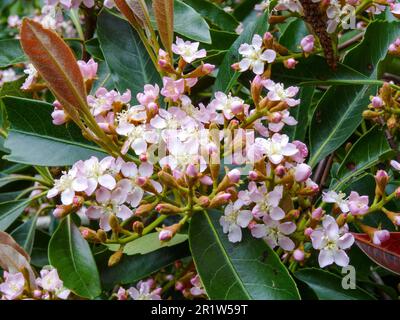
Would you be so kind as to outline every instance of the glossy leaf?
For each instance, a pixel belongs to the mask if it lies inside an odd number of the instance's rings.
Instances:
[[[311,153],[309,162],[311,166],[315,166],[321,160],[330,153],[335,150],[348,139],[361,122],[361,113],[369,103],[369,96],[376,94],[377,86],[373,85],[352,85],[354,86],[336,87],[334,86],[330,88],[319,102],[311,125],[310,134],[310,145]],[[385,56],[389,45],[400,35],[400,23],[392,23],[377,21],[369,25],[362,42],[348,53],[344,59],[344,63],[352,68],[368,77],[375,78],[378,64]],[[375,40],[379,38],[379,42]]]
[[[372,300],[375,298],[364,290],[358,287],[355,289],[344,289],[342,285],[342,278],[325,270],[313,268],[305,268],[294,273],[295,277],[307,284],[315,293],[320,300]]]
[[[226,12],[220,7],[218,5],[207,0],[185,0],[185,4],[186,3],[193,8],[199,13],[206,19],[210,21],[215,25],[219,27],[221,30],[230,31],[234,32],[238,25],[238,21],[230,14]]]
[[[390,156],[393,152],[389,145],[385,136],[384,132],[377,127],[373,127],[353,145],[342,162],[338,170],[337,175],[338,183],[330,187],[336,190],[340,190],[344,186],[351,180],[362,173],[369,168],[377,164],[384,157]]]
[[[14,200],[6,202],[0,203],[0,231],[4,231],[5,230],[21,215],[23,211],[27,206],[29,202],[26,198],[21,200]]]
[[[158,232],[152,232],[137,239],[128,243],[124,246],[123,253],[127,255],[132,255],[139,254],[144,255],[157,250],[167,247],[171,247],[179,244],[187,240],[188,236],[185,234],[178,234],[173,237],[173,239],[167,242],[160,242],[158,238]],[[117,251],[121,246],[112,244],[106,246],[113,251]]]
[[[14,238],[17,243],[29,254],[31,254],[34,242],[35,237],[36,229],[37,216],[35,214],[35,216],[26,221],[15,229],[11,234]]]
[[[57,126],[52,124],[51,112],[54,108],[50,104],[36,100],[31,100],[11,97],[7,97],[3,99],[7,112],[10,125],[9,134],[4,146],[10,150],[10,154],[5,157],[12,162],[24,163],[34,165],[53,166],[71,165],[81,159],[86,159],[93,155],[100,157],[106,156],[99,148],[83,138],[80,130],[72,123],[65,126]]]
[[[100,279],[96,264],[87,241],[82,236],[78,228],[73,222],[70,216],[61,221],[56,231],[54,232],[49,244],[48,252],[50,264],[57,269],[60,277],[63,281],[65,286],[79,296],[87,298],[96,298],[101,292]]]
[[[25,62],[27,59],[24,53],[21,48],[19,41],[16,39],[6,39],[4,40],[0,40],[0,68],[6,67],[17,63]]]
[[[289,23],[283,34],[280,36],[279,43],[284,46],[291,51],[296,52],[301,52],[302,50],[300,44],[301,40],[310,33],[306,26],[305,22],[301,19],[295,19]]]
[[[240,74],[239,72],[233,70],[231,67],[232,64],[240,61],[240,56],[238,50],[241,44],[246,43],[251,43],[254,34],[262,34],[268,30],[267,12],[259,17],[254,21],[248,24],[244,31],[241,34],[226,53],[222,62],[219,68],[217,77],[213,88],[214,92],[218,91],[222,91],[226,93],[230,91],[233,85],[238,78]]]
[[[98,37],[103,54],[111,73],[112,78],[118,90],[123,93],[126,89],[132,90],[132,99],[136,99],[135,97],[137,93],[143,91],[144,84],[151,84],[160,83],[160,77],[153,64],[136,31],[124,20],[107,11],[102,11],[98,18],[98,30],[97,28]],[[118,33],[118,37],[114,36]]]
[[[243,300],[264,299],[268,300],[283,299],[299,299],[299,293],[293,280],[275,252],[262,240],[251,237],[248,233],[244,231],[244,237],[240,243],[230,243],[226,234],[223,234],[222,229],[218,221],[222,213],[215,210],[193,215],[189,230],[190,249],[198,272],[210,299],[236,299]]]
[[[152,0],[152,5],[155,18],[159,35],[164,48],[167,52],[171,52],[171,48],[173,40],[174,28],[174,0]]]
[[[76,108],[87,109],[85,84],[80,70],[73,53],[69,46],[54,32],[49,29],[44,28],[41,24],[32,20],[25,18],[21,28],[21,44],[24,51],[34,66],[39,72],[60,102],[71,117],[76,121],[79,117]]]
[[[400,275],[400,232],[390,232],[390,239],[384,242],[380,246],[373,244],[367,234],[359,234],[353,233],[354,237],[355,237],[357,246],[371,259],[376,263],[381,266],[399,275]]]
[[[167,266],[179,259],[186,258],[189,254],[186,243],[182,243],[172,247],[166,247],[152,252],[145,255],[139,255],[139,254],[130,256],[124,255],[119,263],[111,268],[106,265],[110,254],[105,254],[98,258],[102,283],[105,289],[112,289],[115,285],[133,283],[148,276],[162,268]]]

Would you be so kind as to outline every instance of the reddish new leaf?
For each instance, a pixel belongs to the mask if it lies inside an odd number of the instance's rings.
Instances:
[[[371,259],[379,265],[391,271],[400,275],[400,232],[392,232],[390,235],[390,239],[386,241],[379,246],[372,243],[368,235],[366,234],[357,234],[353,233],[356,240],[356,243],[361,250]]]
[[[78,65],[73,53],[66,43],[53,31],[44,28],[41,24],[30,19],[25,18],[22,24],[20,37],[21,44],[24,51],[57,98],[62,104],[68,113],[75,121],[79,121],[79,117],[76,108],[84,109],[87,108],[86,101],[86,91],[84,81]]]
[[[174,0],[153,0],[152,7],[153,5],[154,16],[155,16],[161,41],[166,51],[171,54],[171,50],[173,39],[174,10]]]
[[[28,254],[12,237],[8,234],[2,231],[0,231],[0,244],[8,245],[9,246],[13,248],[26,258],[29,263],[30,259],[30,258]]]
[[[145,17],[141,7],[137,0],[115,0],[116,5],[119,10],[132,25],[134,28],[142,27],[145,20]]]

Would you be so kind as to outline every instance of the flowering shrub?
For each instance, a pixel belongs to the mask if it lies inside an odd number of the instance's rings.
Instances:
[[[400,224],[399,187],[400,39],[399,4],[392,0],[329,1],[293,0],[264,1],[144,0],[49,0],[32,2],[32,7],[19,7],[19,1],[0,8],[7,21],[0,39],[0,81],[2,154],[0,185],[0,267],[4,270],[0,283],[0,299],[83,299],[153,300],[168,299],[360,299],[399,298],[400,253],[398,228]],[[349,269],[355,272],[344,278]]]

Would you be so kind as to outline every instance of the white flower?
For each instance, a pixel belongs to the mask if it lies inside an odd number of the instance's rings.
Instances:
[[[278,3],[275,8],[277,10],[287,10],[289,11],[301,13],[302,11],[302,7],[299,1],[297,0],[278,0]],[[314,0],[313,2],[315,2]]]
[[[127,291],[132,299],[135,300],[161,300],[161,298],[159,294],[161,290],[155,289],[156,290],[151,290],[151,284],[153,283],[152,279],[147,281],[141,281],[138,283],[136,288],[134,287],[129,288]]]
[[[229,203],[225,208],[224,215],[220,218],[219,222],[223,228],[223,233],[228,233],[228,237],[229,241],[234,243],[236,242],[240,242],[242,238],[242,233],[241,228],[247,227],[252,219],[252,215],[250,210],[240,210],[243,205],[243,201],[238,200],[233,203]]]
[[[251,45],[246,43],[240,45],[239,49],[239,53],[244,57],[239,63],[240,71],[243,72],[249,69],[253,70],[254,73],[259,75],[264,72],[264,66],[265,62],[271,63],[275,60],[276,56],[276,52],[274,50],[268,49],[264,51],[262,47],[263,42],[262,37],[256,34],[253,37]]]
[[[281,163],[285,156],[292,156],[299,152],[295,145],[289,142],[289,137],[284,134],[275,133],[272,137],[267,139],[259,138],[256,139],[255,143],[263,154],[265,154],[268,158],[273,164],[277,164]]]
[[[200,42],[196,42],[184,41],[178,37],[176,37],[176,44],[172,44],[172,51],[176,54],[180,55],[183,59],[185,62],[190,63],[197,59],[202,58],[206,56],[206,50],[202,49],[198,51],[199,43]]]
[[[116,185],[116,180],[109,171],[114,161],[114,157],[106,157],[100,161],[95,157],[92,156],[91,158],[87,160],[80,164],[80,170],[83,171],[88,183],[88,188],[84,191],[90,196],[96,189],[98,185],[102,186],[109,190],[113,190]]]
[[[250,191],[249,198],[256,204],[252,210],[253,215],[259,218],[261,218],[266,215],[269,214],[272,219],[277,220],[284,218],[285,213],[279,206],[283,193],[283,186],[281,185],[275,186],[273,190],[269,192],[265,185],[261,185],[258,189],[254,189]]]
[[[33,84],[38,76],[38,73],[33,64],[28,64],[27,68],[23,72],[29,76],[25,79],[25,81],[21,87],[21,89],[26,90],[30,89]]]
[[[327,203],[336,203],[339,207],[343,213],[345,213],[349,212],[348,202],[345,198],[346,196],[345,194],[341,192],[337,193],[337,192],[330,190],[332,191],[324,192],[323,191],[323,196],[322,200]]]
[[[16,273],[14,274],[4,271],[4,276],[5,282],[1,283],[0,286],[0,292],[3,294],[3,298],[7,300],[13,300],[17,298],[23,293],[25,284],[25,279],[22,273]]]
[[[292,251],[295,247],[294,242],[287,236],[293,233],[296,229],[296,225],[292,222],[287,222],[281,223],[273,219],[268,215],[263,216],[263,224],[257,224],[251,228],[252,235],[256,238],[264,238],[270,247],[273,249],[278,246],[287,251]]]
[[[73,167],[68,172],[64,172],[60,179],[54,181],[54,187],[48,191],[47,196],[48,198],[52,198],[56,196],[61,192],[61,202],[65,205],[69,205],[73,203],[73,199],[75,195],[75,192],[80,192],[85,191],[88,187],[88,182],[86,178],[79,173],[77,167]]]
[[[312,232],[311,238],[314,249],[320,250],[318,261],[321,268],[334,263],[345,268],[349,263],[349,258],[344,250],[350,248],[354,242],[354,238],[352,234],[347,232],[346,226],[340,229],[339,228],[335,220],[332,216],[325,216],[325,217],[322,223],[322,227]]]
[[[62,299],[67,299],[71,291],[67,289],[63,286],[63,282],[59,277],[57,270],[53,268],[49,268],[45,267],[40,272],[40,278],[36,278],[36,284],[46,291],[53,293],[59,298]]]
[[[284,101],[291,107],[298,105],[300,102],[299,98],[298,100],[292,98],[298,94],[299,88],[297,87],[291,86],[286,89],[285,89],[283,84],[281,83],[276,83],[269,79],[263,82],[264,87],[269,90],[268,95],[267,93],[267,98],[272,101]]]
[[[215,99],[210,102],[210,107],[213,108],[218,111],[222,111],[225,118],[229,120],[233,118],[235,114],[237,114],[243,111],[245,107],[244,100],[243,100],[238,97],[233,97],[230,92],[227,96],[225,93],[219,91],[215,93]]]

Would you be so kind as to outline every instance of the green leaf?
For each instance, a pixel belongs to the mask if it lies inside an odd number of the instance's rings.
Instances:
[[[294,281],[274,251],[262,240],[253,238],[246,231],[241,242],[236,244],[229,242],[227,235],[223,233],[222,228],[218,221],[222,213],[212,209],[210,212],[199,213],[193,216],[189,230],[189,241],[192,254],[199,275],[210,299],[234,299],[240,300],[265,299],[269,300],[282,299],[299,299],[299,294]]]
[[[31,93],[24,91],[20,89],[25,80],[25,78],[21,78],[19,79],[11,82],[7,82],[3,84],[3,85],[0,89],[0,98],[6,96],[14,96],[26,98],[30,98],[32,95]]]
[[[31,258],[31,264],[37,267],[41,268],[44,266],[49,264],[48,255],[48,245],[50,240],[50,236],[46,233],[38,229],[37,229],[35,234],[34,245],[32,249]]]
[[[211,38],[208,24],[198,12],[188,5],[178,0],[174,0],[174,31],[179,34],[193,40],[201,42],[211,44]]]
[[[67,125],[57,126],[52,124],[51,112],[54,109],[52,105],[41,101],[10,97],[4,97],[3,101],[6,107],[10,128],[5,147],[10,149],[11,153],[4,157],[10,161],[34,165],[49,166],[58,166],[71,165],[81,159],[86,159],[91,156],[104,157],[105,155],[100,149],[82,137],[81,132],[72,122]]]
[[[12,236],[19,245],[24,248],[26,252],[30,255],[31,254],[34,242],[36,230],[37,215],[35,215],[35,216],[28,220],[22,224],[11,233]]]
[[[118,284],[127,284],[136,282],[148,276],[162,268],[167,266],[179,259],[185,258],[190,254],[186,243],[182,243],[172,247],[166,247],[152,252],[145,255],[141,255],[139,254],[130,256],[124,255],[119,263],[112,267],[107,267],[107,262],[110,255],[108,253],[100,255],[98,259],[102,282],[104,289],[111,289]]]
[[[28,204],[29,200],[25,199],[21,199],[23,200],[16,200],[0,203],[0,231],[3,231],[7,229],[22,213],[25,208]]]
[[[384,157],[386,157],[393,152],[385,136],[384,132],[376,126],[371,129],[354,144],[342,162],[338,170],[337,175],[338,183],[330,187],[335,190],[340,190],[352,180],[364,172],[369,168],[375,165]]]
[[[5,40],[0,40],[0,68],[6,67],[17,63],[25,62],[27,59],[23,52],[18,39],[7,39]]]
[[[295,52],[299,52],[302,50],[300,44],[301,40],[310,33],[307,28],[305,22],[301,19],[295,19],[289,23],[287,27],[279,39],[279,43],[284,46],[291,51]]]
[[[340,277],[327,271],[319,269],[313,268],[305,268],[294,273],[295,277],[304,282],[313,289],[315,293],[320,300],[372,300],[376,299],[364,290],[358,287],[355,289],[344,289],[341,284],[342,280]]]
[[[153,63],[139,37],[136,31],[130,26],[128,22],[118,17],[106,10],[103,10],[98,17],[97,27],[97,35],[105,59],[111,72],[111,75],[117,89],[122,93],[129,88],[132,92],[132,99],[135,100],[136,93],[143,91],[144,84],[151,84],[160,83],[160,77]]]
[[[238,21],[230,14],[226,12],[220,7],[218,5],[206,0],[185,0],[186,3],[193,8],[205,18],[211,22],[222,30],[234,32],[238,25]]]
[[[92,299],[98,296],[101,292],[100,279],[96,264],[89,246],[86,240],[82,236],[77,226],[72,221],[71,217],[69,216],[62,220],[53,235],[50,241],[48,250],[49,260],[52,266],[56,267],[60,276],[63,281],[65,286],[79,296]]]
[[[187,240],[188,236],[185,234],[176,234],[173,239],[167,242],[163,242],[159,241],[158,236],[158,232],[154,232],[143,236],[135,240],[130,242],[124,246],[123,253],[128,255],[132,255],[139,254],[144,255],[157,250],[167,247],[171,247],[181,243]],[[121,245],[116,244],[111,244],[106,246],[112,251],[117,251]]]
[[[233,44],[227,52],[219,68],[218,73],[213,89],[214,92],[221,91],[226,93],[230,91],[232,87],[238,78],[240,74],[239,72],[233,70],[231,67],[232,64],[240,61],[240,56],[238,50],[241,44],[246,43],[251,43],[254,34],[258,34],[262,34],[261,35],[267,31],[269,26],[267,22],[267,18],[268,14],[266,12],[256,20],[251,22],[245,29]]]
[[[301,87],[299,93],[298,97],[301,101],[300,105],[290,109],[290,113],[298,122],[298,124],[293,126],[285,126],[284,131],[289,137],[291,141],[296,140],[304,141],[306,134],[307,129],[311,120],[312,114],[310,111],[315,89],[312,85],[309,87]]]
[[[336,87],[334,86],[329,89],[318,103],[311,126],[310,133],[310,145],[311,153],[309,164],[313,167],[322,159],[335,150],[347,140],[359,125],[362,119],[362,112],[369,103],[369,96],[376,94],[377,86],[373,85],[352,85],[354,86]],[[378,63],[386,56],[387,48],[400,34],[400,23],[376,21],[368,25],[363,41],[346,55],[344,63],[364,75],[372,78],[376,77]]]
[[[235,9],[233,14],[236,18],[237,20],[241,21],[245,18],[251,13],[255,11],[254,10],[255,5],[261,2],[261,0],[243,0],[245,1],[241,1],[237,7]]]

